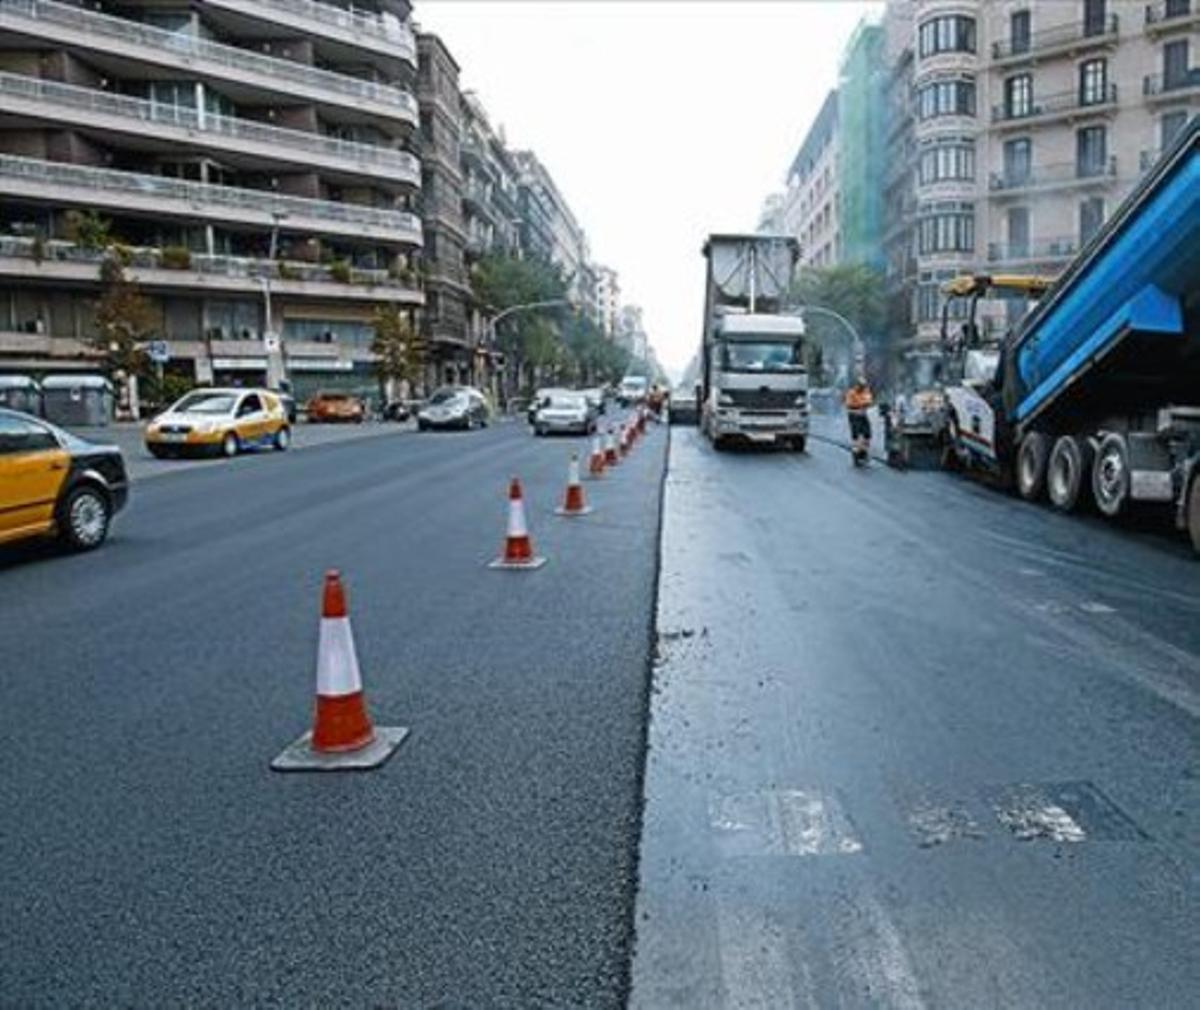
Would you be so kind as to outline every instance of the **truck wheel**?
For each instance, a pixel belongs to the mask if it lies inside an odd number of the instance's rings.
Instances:
[[[1047,460],[1049,453],[1049,439],[1044,433],[1034,431],[1028,434],[1021,442],[1018,450],[1016,471],[1018,492],[1024,500],[1035,501],[1041,498],[1045,490],[1047,467]]]
[[[1056,440],[1050,454],[1047,469],[1047,492],[1053,506],[1061,511],[1072,512],[1086,501],[1088,478],[1092,462],[1092,450],[1086,439],[1067,435]]]
[[[791,441],[791,448],[794,452],[803,453],[806,451],[806,436],[794,436]]]
[[[1192,544],[1195,551],[1200,555],[1200,470],[1193,472],[1188,499],[1186,516],[1187,526]]]
[[[1092,471],[1092,487],[1097,507],[1107,517],[1116,518],[1124,511],[1129,497],[1129,486],[1130,482],[1128,448],[1124,435],[1114,432],[1104,436],[1097,451]]]

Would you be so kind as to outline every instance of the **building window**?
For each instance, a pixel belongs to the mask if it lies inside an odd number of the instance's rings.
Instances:
[[[1191,5],[1190,0],[1166,0],[1165,7],[1165,17],[1170,18],[1189,14]]]
[[[1164,89],[1170,89],[1186,86],[1189,82],[1190,75],[1189,62],[1189,40],[1184,39],[1167,43],[1163,48],[1163,83]]]
[[[1103,174],[1107,166],[1107,143],[1106,126],[1092,126],[1081,129],[1077,132],[1077,175],[1082,178],[1095,176]]]
[[[974,53],[976,49],[976,24],[973,18],[960,15],[953,15],[934,18],[921,24],[919,31],[919,50],[921,58],[945,52],[965,52]]]
[[[1006,79],[1004,86],[1005,114],[1007,119],[1022,118],[1030,115],[1032,111],[1032,76],[1028,74],[1021,74]]]
[[[1010,47],[1012,54],[1029,52],[1031,44],[1031,13],[1027,9],[1013,12],[1010,16]]]
[[[1187,123],[1189,118],[1189,112],[1184,109],[1179,109],[1164,114],[1160,121],[1160,146],[1165,149],[1169,146],[1174,138]]]
[[[1029,256],[1030,228],[1030,218],[1029,209],[1025,207],[1016,207],[1008,209],[1006,217],[1009,258],[1023,258]]]
[[[1103,34],[1106,29],[1107,16],[1106,7],[1106,0],[1084,0],[1084,35],[1089,36]]]
[[[1106,100],[1107,84],[1107,61],[1103,58],[1087,60],[1079,66],[1079,101],[1081,105],[1090,105],[1101,104]]]
[[[1027,184],[1031,179],[1032,146],[1030,138],[1020,138],[1006,142],[1003,149],[1004,167],[1004,179],[1007,186],[1014,186]]]
[[[1081,244],[1086,244],[1100,229],[1104,220],[1104,203],[1101,197],[1092,197],[1082,201],[1080,205],[1079,217],[1080,223],[1080,238]]]
[[[925,212],[918,225],[918,249],[921,254],[949,252],[971,252],[974,248],[974,209],[971,203],[932,204]]]
[[[923,120],[946,115],[957,115],[974,116],[976,111],[975,85],[973,80],[949,80],[931,82],[918,90],[918,105],[919,117]]]
[[[921,152],[919,163],[919,177],[921,184],[925,185],[952,180],[972,181],[975,176],[975,149],[972,141],[957,141],[937,145],[926,149]]]

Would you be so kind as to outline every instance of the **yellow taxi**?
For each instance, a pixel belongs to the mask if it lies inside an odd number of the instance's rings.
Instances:
[[[144,440],[149,453],[157,457],[197,454],[235,456],[240,452],[255,449],[287,450],[290,446],[291,432],[285,407],[278,394],[264,389],[205,388],[193,390],[151,421],[145,429]]]
[[[0,544],[33,537],[56,535],[76,550],[87,550],[99,546],[107,536],[113,516],[124,506],[128,493],[128,479],[122,455],[116,447],[86,441],[40,419],[21,412],[0,408]]]

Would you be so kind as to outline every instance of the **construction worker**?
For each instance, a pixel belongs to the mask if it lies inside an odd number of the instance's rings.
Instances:
[[[856,462],[867,458],[871,437],[871,430],[868,411],[874,404],[873,395],[864,375],[859,375],[845,394],[844,401],[849,421],[851,440],[851,450]]]

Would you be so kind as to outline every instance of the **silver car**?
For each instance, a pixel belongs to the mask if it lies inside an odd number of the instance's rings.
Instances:
[[[596,428],[596,420],[591,406],[583,394],[556,392],[545,399],[537,410],[534,421],[535,435],[542,436],[553,433],[592,434]]]
[[[443,387],[437,390],[417,413],[418,429],[423,431],[428,429],[451,428],[470,430],[476,427],[486,427],[489,419],[489,411],[486,399],[480,391],[472,387]]]

